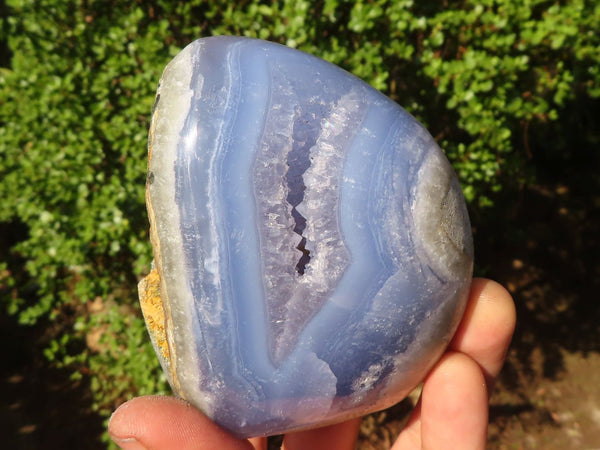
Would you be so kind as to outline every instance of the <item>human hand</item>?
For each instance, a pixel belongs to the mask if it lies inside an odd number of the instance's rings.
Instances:
[[[483,449],[486,445],[488,417],[488,398],[495,380],[503,364],[515,325],[515,307],[510,295],[501,285],[489,280],[474,278],[467,307],[461,323],[445,354],[430,372],[424,382],[421,397],[406,426],[394,444],[392,450],[431,448]],[[114,441],[125,450],[152,449],[161,450],[178,449],[266,450],[267,438],[238,439],[221,429],[198,410],[181,400],[172,397],[148,396],[133,399],[117,408],[109,423],[109,432]],[[308,449],[346,450],[354,448],[361,418],[321,428],[290,433],[284,437],[283,450]]]

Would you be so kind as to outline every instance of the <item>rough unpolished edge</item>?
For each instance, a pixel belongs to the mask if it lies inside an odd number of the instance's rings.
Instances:
[[[151,339],[152,344],[158,357],[164,372],[167,377],[172,384],[173,375],[171,371],[170,355],[165,326],[164,310],[160,290],[160,277],[158,272],[154,266],[150,273],[138,283],[138,291],[140,303],[145,322]]]
[[[161,293],[161,280],[159,269],[157,269],[155,261],[152,261],[152,265],[150,273],[138,283],[138,294],[143,316],[156,354],[170,385],[174,386],[173,381],[177,379],[174,366],[171,362],[172,353],[170,349],[167,333],[167,329],[165,313],[165,306],[163,302],[163,296]],[[152,159],[152,155],[154,136],[154,122],[156,110],[154,110],[148,145],[148,164]],[[155,254],[159,248],[158,241],[154,235],[154,227],[151,225],[150,235]],[[152,206],[148,200],[148,192],[147,185],[146,190],[146,202],[150,220],[153,221],[154,217]],[[158,102],[158,96],[155,102],[155,109]],[[151,183],[150,178],[147,183]]]
[[[180,332],[182,327],[190,328],[191,315],[185,305],[191,294],[184,283],[170,283],[166,281],[177,279],[174,274],[183,273],[182,260],[179,256],[182,249],[181,240],[176,238],[179,222],[176,210],[166,214],[161,205],[171,204],[175,198],[174,185],[174,172],[168,169],[173,165],[176,152],[177,142],[176,138],[184,125],[193,91],[190,87],[192,68],[192,57],[189,52],[182,52],[166,67],[158,87],[149,134],[148,157],[148,176],[146,190],[146,202],[150,227],[150,238],[153,248],[155,268],[160,280],[160,302],[162,306],[164,330],[167,344],[169,348],[168,361],[163,359],[159,352],[159,358],[172,388],[177,395],[200,406],[206,412],[212,410],[205,399],[193,397],[196,380],[186,368],[197,366],[195,343],[178,337],[186,334]],[[165,110],[178,112],[165,115],[160,112]],[[169,76],[174,72],[180,73],[177,77]],[[171,251],[163,252],[163,247]],[[170,95],[163,95],[166,91]],[[153,330],[149,328],[150,335]]]

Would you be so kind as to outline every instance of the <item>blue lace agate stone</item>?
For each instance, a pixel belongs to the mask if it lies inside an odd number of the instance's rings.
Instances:
[[[151,128],[147,198],[155,260],[153,271],[140,285],[144,312],[156,349],[174,391],[197,407],[223,427],[242,437],[266,435],[327,424],[388,407],[402,399],[420,382],[445,349],[463,313],[471,281],[473,253],[469,219],[457,179],[445,157],[427,131],[402,108],[354,76],[318,58],[273,43],[237,37],[213,37],[194,41],[167,66],[160,82]]]

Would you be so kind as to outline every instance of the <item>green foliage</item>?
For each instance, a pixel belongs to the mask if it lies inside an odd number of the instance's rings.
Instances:
[[[47,349],[49,359],[73,368],[74,374],[89,373],[97,407],[104,415],[127,396],[167,389],[138,313],[136,281],[148,271],[151,258],[144,201],[147,127],[155,90],[163,67],[185,44],[204,35],[233,34],[268,39],[315,54],[336,63],[387,93],[424,122],[450,157],[463,184],[466,197],[474,209],[492,204],[496,191],[525,183],[531,174],[532,151],[561,152],[547,124],[565,124],[576,103],[600,98],[600,5],[591,1],[494,0],[431,2],[408,0],[369,0],[193,1],[140,0],[133,2],[90,0],[10,0],[0,14],[0,181],[0,223],[15,239],[3,245],[0,266],[0,294],[7,308],[23,325],[73,314],[77,318],[64,322],[64,334]]]
[[[105,2],[88,3],[43,1],[37,2],[15,2],[5,24],[7,45],[12,51],[11,65],[0,73],[0,196],[3,200],[0,221],[18,221],[26,230],[27,237],[15,243],[10,251],[25,260],[27,284],[35,286],[35,295],[26,296],[13,289],[3,298],[22,324],[31,324],[42,318],[57,319],[73,311],[80,317],[47,351],[47,356],[91,375],[98,406],[106,412],[127,395],[150,386],[150,379],[161,380],[156,360],[147,358],[152,353],[139,315],[136,299],[136,281],[149,267],[151,252],[148,244],[146,215],[144,205],[145,160],[148,118],[160,69],[175,51],[154,36],[165,36],[167,23],[153,20],[139,7],[133,4],[106,11]],[[82,340],[97,328],[97,321],[109,321],[119,324],[129,323],[118,332],[107,329],[105,339],[112,338],[102,350],[71,353],[73,340]],[[87,307],[96,299],[115,304],[132,305],[119,322],[118,315],[103,309],[92,314]],[[136,337],[140,352],[120,351],[132,344],[123,340]],[[4,284],[14,283],[16,277],[7,265]],[[125,372],[128,378],[116,375]],[[159,390],[165,390],[164,380]]]

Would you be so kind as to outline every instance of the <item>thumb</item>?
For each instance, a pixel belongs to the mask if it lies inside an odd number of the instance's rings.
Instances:
[[[133,399],[120,406],[113,414],[109,422],[109,433],[114,442],[123,449],[130,450],[151,449],[155,450],[186,449],[199,449],[252,450],[252,446],[248,441],[236,438],[211,421],[203,413],[181,400],[172,397],[158,396],[147,396]]]

